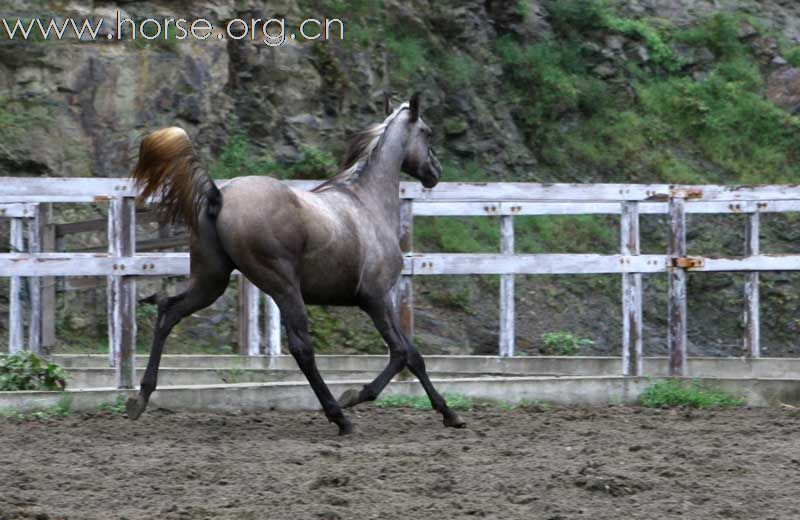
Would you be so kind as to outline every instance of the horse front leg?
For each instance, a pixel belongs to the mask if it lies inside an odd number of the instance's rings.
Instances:
[[[368,314],[389,348],[389,362],[380,374],[371,382],[359,390],[351,389],[344,392],[338,399],[339,404],[344,408],[352,407],[363,402],[374,401],[392,379],[396,375],[407,365],[407,351],[405,342],[398,329],[394,326],[392,315],[394,309],[390,298],[385,298],[381,303],[362,306],[363,310]]]
[[[363,402],[375,400],[385,387],[397,373],[407,366],[420,382],[429,398],[434,409],[442,414],[444,426],[460,428],[467,426],[465,421],[455,412],[450,409],[445,400],[438,392],[428,377],[424,360],[412,343],[401,330],[399,319],[394,309],[393,302],[387,297],[380,305],[366,306],[364,309],[374,321],[376,327],[387,344],[390,351],[389,363],[375,379],[360,390],[352,389],[345,392],[339,397],[339,404],[343,407],[351,407]]]

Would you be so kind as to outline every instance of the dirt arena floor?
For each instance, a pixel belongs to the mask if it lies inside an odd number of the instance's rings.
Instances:
[[[433,412],[363,406],[351,414],[359,431],[350,437],[336,437],[336,429],[315,412],[273,412],[257,415],[187,414],[153,410],[134,423],[118,415],[73,416],[42,422],[0,421],[0,519],[233,519],[408,519],[412,518],[585,519],[798,519],[800,514],[800,411],[776,409],[692,411],[613,407],[503,410],[489,406],[463,413],[469,427],[463,430],[444,429]]]

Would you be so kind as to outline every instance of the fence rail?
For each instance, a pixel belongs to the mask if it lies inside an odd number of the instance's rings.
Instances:
[[[686,375],[686,288],[688,272],[746,272],[744,307],[746,329],[744,343],[750,356],[759,357],[759,271],[800,270],[800,255],[762,255],[759,246],[760,213],[800,212],[800,186],[693,186],[608,184],[442,183],[431,191],[415,183],[401,183],[401,246],[405,254],[403,275],[396,291],[404,330],[413,334],[413,276],[492,274],[501,276],[499,353],[505,356],[514,356],[514,275],[527,274],[620,274],[622,278],[622,374],[642,375],[642,275],[667,272],[669,280],[669,315],[668,336],[671,374]],[[110,365],[117,367],[117,383],[122,387],[132,386],[135,337],[135,279],[139,276],[188,275],[189,253],[148,251],[180,244],[186,235],[136,242],[136,224],[155,221],[152,214],[134,211],[135,191],[129,179],[63,178],[0,178],[0,217],[11,218],[11,253],[0,254],[0,276],[11,277],[9,349],[23,349],[23,317],[20,297],[23,277],[28,280],[31,297],[28,346],[36,351],[50,324],[41,313],[41,302],[55,298],[39,286],[41,277],[106,276],[108,286]],[[620,254],[516,254],[514,247],[514,217],[527,215],[620,215]],[[500,251],[496,254],[415,253],[413,245],[413,216],[498,216],[500,221]],[[689,256],[686,247],[686,214],[748,214],[744,256],[720,258]],[[259,319],[260,293],[244,278],[240,286],[240,347],[243,353],[254,355],[261,353]],[[63,202],[100,202],[109,204],[108,219],[45,226],[40,205]],[[644,213],[669,216],[669,246],[665,254],[640,254],[639,219]],[[106,252],[53,252],[57,236],[106,228],[109,235]],[[277,306],[266,296],[265,321],[266,351],[271,355],[280,354],[280,333]],[[309,189],[318,183],[314,181],[292,181],[294,188]],[[25,223],[28,230],[28,250],[24,250]]]

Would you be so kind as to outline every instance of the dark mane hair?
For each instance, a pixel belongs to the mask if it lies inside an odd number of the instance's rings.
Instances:
[[[368,164],[373,152],[381,146],[386,130],[400,112],[408,108],[408,103],[403,103],[381,123],[373,125],[364,130],[355,133],[350,139],[340,165],[340,172],[315,188],[314,192],[338,185],[346,184],[357,178],[359,174]]]

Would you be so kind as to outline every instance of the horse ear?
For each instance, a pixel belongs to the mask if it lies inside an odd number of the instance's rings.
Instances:
[[[389,92],[385,91],[383,94],[383,98],[385,115],[387,116],[391,114],[392,113],[391,102],[391,96]]]
[[[419,118],[419,106],[420,92],[415,92],[412,96],[410,100],[409,106],[411,114],[410,121],[411,123],[415,123]]]

